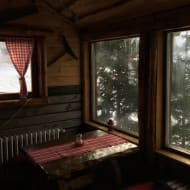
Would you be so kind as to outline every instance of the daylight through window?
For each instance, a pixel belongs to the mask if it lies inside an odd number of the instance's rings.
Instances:
[[[167,77],[168,81],[167,86],[167,110],[166,145],[169,147],[185,152],[190,152],[190,93],[190,30],[185,30],[187,31],[169,32],[167,38],[167,66],[168,64],[167,73]]]
[[[0,42],[0,81],[0,94],[15,93],[19,93],[20,89],[19,81],[19,77],[18,73],[15,68],[12,62],[8,52],[6,46],[5,42]],[[25,76],[26,81],[27,85],[27,88],[28,92],[31,92],[31,59]]]
[[[103,124],[107,124],[109,119],[113,119],[117,129],[128,133],[133,135],[138,136],[138,101],[137,103],[138,95],[138,75],[139,53],[139,47],[140,37],[133,37],[131,38],[122,39],[114,40],[102,41],[96,42],[92,44],[92,92],[93,98],[92,100],[93,104],[92,108],[94,121]]]

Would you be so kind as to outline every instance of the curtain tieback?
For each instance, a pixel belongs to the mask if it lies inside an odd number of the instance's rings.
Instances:
[[[24,78],[23,76],[19,78],[20,81],[25,80],[25,76]]]

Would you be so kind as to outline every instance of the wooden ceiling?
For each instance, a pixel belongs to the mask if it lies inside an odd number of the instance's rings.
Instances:
[[[180,7],[190,6],[190,0],[103,0],[38,0],[0,0],[0,20],[1,24],[18,25],[16,24],[24,25],[32,27],[45,27],[53,29],[59,28],[66,23],[74,26],[79,29],[83,29],[104,23],[111,23],[119,21],[123,19],[128,20],[139,17],[149,15],[167,10],[171,10]]]

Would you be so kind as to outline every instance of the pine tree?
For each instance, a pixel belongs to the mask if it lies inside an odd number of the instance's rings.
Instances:
[[[129,123],[128,118],[130,114],[138,112],[137,107],[138,80],[138,59],[139,38],[131,38],[127,39],[97,42],[95,47],[96,51],[96,69],[97,97],[97,110],[101,111],[101,114],[97,115],[97,118],[100,122],[107,123],[109,118],[114,118],[117,122],[117,126],[120,128],[129,130],[137,132],[137,122]]]

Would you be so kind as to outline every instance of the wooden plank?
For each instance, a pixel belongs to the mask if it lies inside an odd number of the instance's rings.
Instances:
[[[23,36],[23,32],[24,32],[24,36],[43,36],[54,33],[54,30],[50,29],[49,27],[33,26],[28,27],[28,25],[24,24],[18,24],[20,23],[15,24],[11,23],[13,24],[1,24],[1,34],[14,35]],[[27,34],[26,32],[27,30]]]
[[[163,30],[182,27],[187,26],[189,26],[189,22],[190,16],[189,14],[190,8],[189,4],[188,6],[181,7],[173,10],[171,9],[167,11],[158,12],[151,15],[146,15],[132,19],[123,16],[118,19],[114,20],[110,19],[105,24],[105,19],[103,22],[96,24],[95,23],[91,26],[87,25],[89,26],[80,30],[82,34],[84,39],[91,39],[95,40],[104,38],[108,38],[111,36],[117,36],[122,34],[123,35],[134,34],[142,32],[149,32],[155,30],[159,30],[163,29]]]
[[[64,7],[65,9],[70,7],[76,3],[78,1],[76,0],[70,0],[64,3]]]
[[[157,33],[156,31],[155,37],[157,41],[157,50],[156,48],[157,57],[154,64],[156,65],[157,69],[156,85],[155,106],[156,106],[154,112],[155,113],[156,113],[153,130],[154,130],[152,135],[154,139],[153,143],[154,149],[154,150],[159,149],[164,145],[164,138],[163,138],[165,130],[163,126],[165,126],[164,120],[165,114],[164,110],[166,109],[165,103],[165,97],[166,93],[165,91],[166,79],[165,75],[166,71],[166,66],[164,65],[168,64],[166,61],[166,55],[164,51],[163,52],[163,48],[165,44],[165,37],[164,32],[160,31],[158,31]]]
[[[57,86],[49,87],[48,90],[48,94],[49,96],[58,95],[63,95],[64,93],[64,95],[68,94],[66,95],[71,94],[80,94],[81,92],[81,86],[79,85],[70,85],[72,86],[67,86],[61,87],[63,86]]]
[[[1,128],[5,129],[12,128],[17,128],[25,126],[40,125],[42,125],[46,123],[62,121],[67,120],[73,119],[77,119],[81,118],[81,111],[73,111],[69,112],[59,113],[53,114],[49,114],[37,116],[21,118],[12,119],[8,120],[0,120],[0,124]]]
[[[26,17],[26,16],[34,14],[37,14],[38,12],[37,6],[35,4],[31,4],[29,5],[28,5],[20,7],[10,8],[0,12],[0,23],[5,23],[12,20],[16,20],[20,18]]]
[[[85,11],[87,10],[87,12],[82,14],[80,14],[79,19],[79,20],[81,19],[85,19],[83,18],[88,17],[93,15],[97,15],[99,13],[104,12],[110,9],[114,8],[114,9],[119,6],[119,7],[124,4],[128,2],[129,1],[131,0],[119,0],[114,2],[111,2],[111,4],[106,4],[104,6],[95,8],[95,6],[92,7],[92,10],[89,9],[85,9]],[[101,2],[100,6],[102,4]],[[105,3],[105,1],[103,2]]]
[[[67,95],[57,96],[53,96],[48,98],[48,103],[50,104],[54,104],[58,103],[56,104],[71,102],[78,102],[82,99],[81,98],[79,94],[73,94],[71,95]]]
[[[139,148],[141,152],[143,157],[147,156],[146,155],[147,145],[147,141],[150,139],[149,134],[151,130],[147,127],[150,127],[147,125],[148,121],[148,111],[147,107],[149,98],[148,95],[147,87],[147,83],[149,75],[149,51],[148,49],[149,39],[148,35],[142,34],[144,35],[141,35],[140,43],[140,47],[139,54],[140,52],[139,72],[138,70],[139,76],[138,74],[139,80],[139,88],[138,105],[138,109],[139,129]]]
[[[67,76],[60,76],[54,75],[56,76],[52,76],[48,77],[48,84],[49,86],[53,86],[58,85],[56,86],[69,85],[78,85],[80,84],[80,80],[79,75]]]
[[[86,40],[81,46],[82,46],[83,53],[82,62],[83,63],[82,66],[82,82],[81,86],[83,87],[83,94],[85,98],[83,101],[83,121],[85,122],[89,122],[90,120],[90,112],[91,114],[90,105],[90,77],[89,70],[90,72],[89,59],[90,52],[89,48],[89,44]]]
[[[47,70],[48,72],[47,78],[48,80],[48,86],[63,86],[80,85],[80,66],[79,59],[77,60],[73,59],[73,57],[68,53],[70,52],[63,52],[61,57],[61,52],[54,52],[54,54],[56,54],[60,56],[53,65],[49,65]],[[68,38],[68,43],[71,48],[78,58],[80,57],[78,43],[79,45],[79,41],[76,37],[72,37],[76,34],[73,34],[73,36],[66,37]],[[48,62],[51,61],[51,58],[49,58]],[[49,48],[49,51],[52,51],[51,48]]]
[[[47,58],[46,52],[46,48],[45,39],[43,38],[38,38],[37,43],[36,41],[37,49],[37,59],[36,61],[41,64],[38,64],[38,68],[37,69],[39,73],[36,79],[38,82],[39,87],[38,90],[40,92],[36,93],[39,95],[37,96],[43,97],[47,97],[47,71],[46,64],[47,66],[47,61],[46,56]]]
[[[54,113],[58,113],[71,111],[80,110],[81,108],[81,103],[79,102],[75,102],[73,103],[55,104],[45,106],[37,107],[30,107],[18,109],[11,109],[4,111],[0,114],[0,119],[18,118],[30,117],[33,116],[49,114]]]
[[[67,130],[65,131],[71,130],[71,128],[78,128],[82,123],[81,119],[72,119],[70,120],[61,121],[42,124],[30,126],[26,126],[17,128],[13,128],[5,129],[0,128],[0,132],[1,136],[14,135],[25,133],[28,132],[26,133],[37,131],[48,129],[55,128],[63,128]]]
[[[67,54],[66,54],[58,60],[57,61],[54,65],[49,66],[47,70],[48,70],[48,86],[65,86],[80,85],[80,65],[78,61],[79,60],[73,60],[73,58]]]
[[[159,2],[161,1],[146,3],[146,7],[144,1],[136,0],[138,1],[132,0],[134,1],[125,1],[128,2],[124,4],[115,8],[116,7],[113,7],[105,11],[100,12],[97,14],[92,15],[88,17],[85,17],[79,21],[80,28],[85,27],[97,27],[98,24],[100,26],[97,28],[101,28],[100,23],[103,27],[103,25],[108,28],[110,28],[108,26],[112,25],[119,22],[125,23],[130,20],[137,20],[142,17],[146,15],[150,16],[148,17],[153,17],[153,15],[158,14],[165,12],[168,13],[169,11],[173,11],[175,9],[180,9],[181,7],[185,7],[189,6],[189,0],[175,1],[171,4],[170,1],[165,1],[161,3]],[[179,17],[181,15],[175,14]],[[151,27],[155,27],[153,26],[148,26]],[[123,27],[125,27],[123,23]]]

